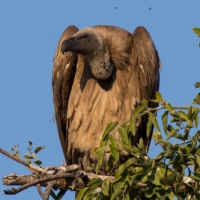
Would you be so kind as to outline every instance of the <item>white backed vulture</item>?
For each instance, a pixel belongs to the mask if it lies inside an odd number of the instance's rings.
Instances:
[[[115,121],[122,122],[129,119],[133,110],[139,105],[142,99],[154,99],[156,91],[159,89],[159,72],[160,64],[159,57],[152,40],[149,34],[144,27],[137,27],[133,34],[132,34],[121,28],[113,26],[96,26],[79,30],[74,26],[69,26],[62,35],[59,42],[54,59],[53,78],[53,95],[55,111],[55,116],[60,140],[67,164],[79,164],[79,158],[84,160],[85,156],[89,160],[89,164],[98,162],[93,152],[94,148],[99,146],[103,132],[109,123]],[[140,123],[135,137],[132,142],[135,145],[142,136],[145,145],[149,146],[151,137],[146,138],[146,129],[147,117],[144,117]],[[157,105],[149,102],[149,107],[154,107]],[[84,169],[88,166],[83,165]]]

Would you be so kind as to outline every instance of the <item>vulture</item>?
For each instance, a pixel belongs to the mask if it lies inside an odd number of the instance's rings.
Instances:
[[[54,108],[58,132],[63,152],[68,165],[81,163],[83,170],[86,170],[87,166],[93,164],[97,165],[97,158],[93,151],[94,147],[99,147],[103,132],[109,123],[114,121],[123,122],[130,118],[133,111],[140,103],[142,99],[150,100],[155,98],[155,95],[159,88],[159,75],[160,61],[159,56],[150,35],[144,27],[137,27],[133,34],[121,28],[107,25],[97,25],[99,26],[87,27],[80,30],[75,26],[69,26],[64,32],[59,40],[54,59],[54,63],[52,79]],[[148,118],[145,115],[137,124],[137,130],[136,134],[132,139],[132,144],[136,145],[141,137],[143,138],[144,144],[149,146],[151,137],[146,137],[146,126]],[[149,101],[148,106],[154,108],[157,104]]]

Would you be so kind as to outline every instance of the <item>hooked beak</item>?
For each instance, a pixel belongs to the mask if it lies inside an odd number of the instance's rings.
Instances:
[[[63,41],[62,46],[61,44],[61,48],[62,54],[65,54],[63,53],[71,50],[71,47],[73,47],[75,43],[75,38],[73,37],[69,38],[67,40]]]

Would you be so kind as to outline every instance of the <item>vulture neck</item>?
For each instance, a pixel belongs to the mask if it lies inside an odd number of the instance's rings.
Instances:
[[[109,49],[106,43],[105,38],[104,41],[99,42],[98,47],[97,49],[90,54],[89,55],[87,58],[88,58],[89,64],[93,75],[98,79],[104,79],[102,80],[108,79],[111,75],[113,70],[113,66],[110,61],[111,60],[110,55]]]

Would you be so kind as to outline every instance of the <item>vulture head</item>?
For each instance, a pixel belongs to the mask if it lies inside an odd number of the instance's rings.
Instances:
[[[66,40],[62,42],[61,49],[62,53],[69,51],[73,51],[82,55],[88,60],[91,70],[94,76],[98,79],[108,79],[111,75],[113,70],[113,66],[110,61],[110,54],[108,46],[105,39],[102,35],[102,34],[93,28],[84,28],[76,33],[76,34]]]

